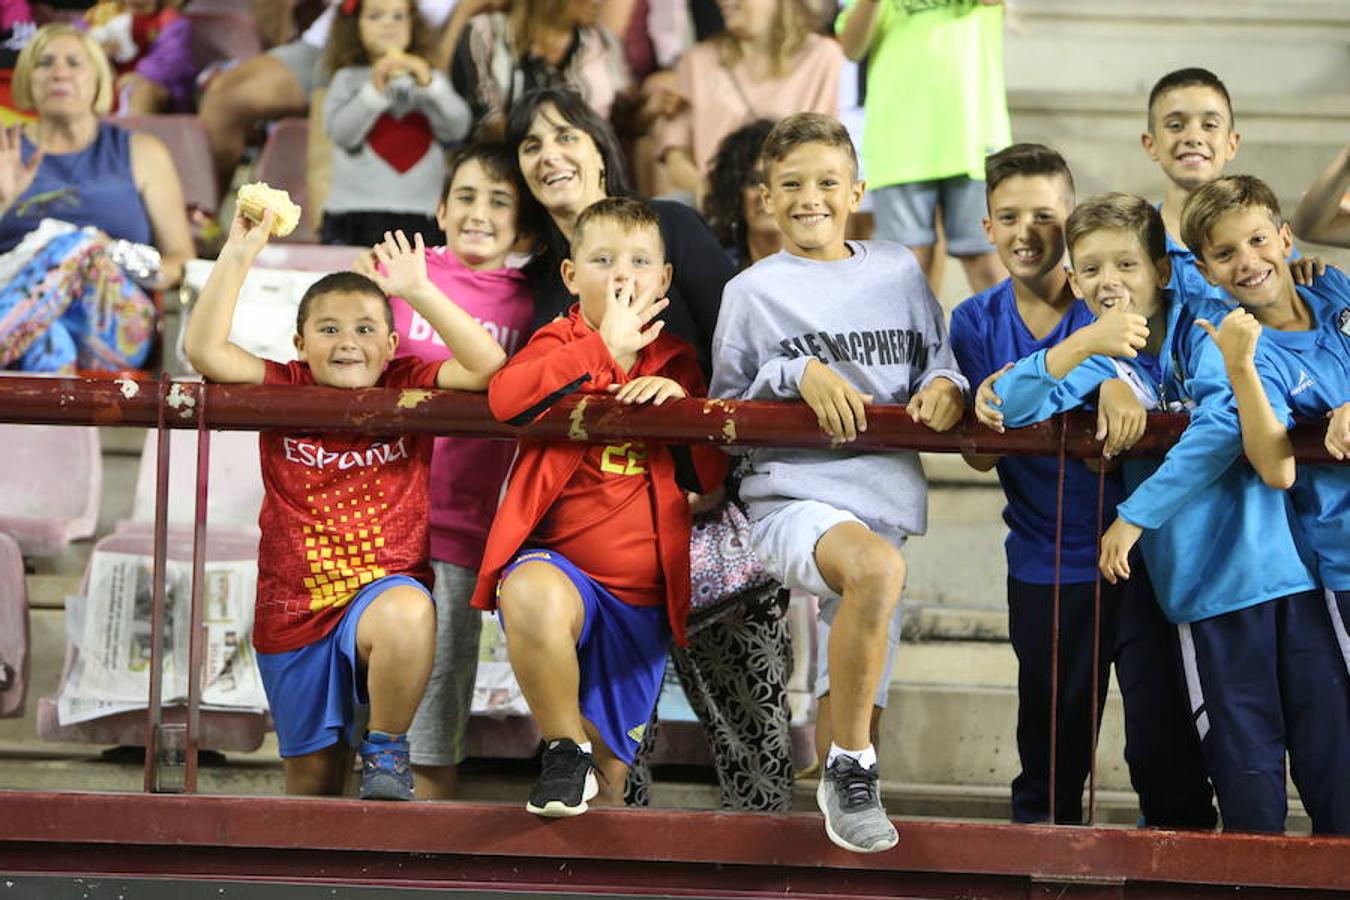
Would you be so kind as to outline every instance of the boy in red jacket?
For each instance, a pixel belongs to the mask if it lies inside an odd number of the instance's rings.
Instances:
[[[472,604],[483,609],[499,608],[514,673],[547,744],[540,779],[530,793],[527,810],[543,816],[578,816],[599,793],[602,804],[621,804],[626,773],[660,689],[670,636],[682,639],[689,603],[689,540],[691,520],[686,490],[698,492],[722,483],[726,458],[716,449],[649,446],[637,440],[608,445],[523,440],[488,540]],[[560,264],[563,282],[580,301],[567,315],[540,329],[490,382],[489,399],[494,416],[516,425],[535,420],[560,398],[575,391],[613,394],[626,403],[654,403],[705,392],[693,347],[663,333],[659,315],[671,277],[657,218],[647,203],[627,198],[608,198],[583,211],[571,237],[571,257]],[[690,473],[699,484],[676,484],[678,458]]]

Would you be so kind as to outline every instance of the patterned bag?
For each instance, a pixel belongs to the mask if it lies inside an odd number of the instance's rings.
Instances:
[[[716,508],[695,518],[691,535],[690,553],[691,567],[691,625],[715,618],[718,612],[731,601],[751,591],[774,584],[773,578],[765,570],[749,546],[750,524],[744,510],[736,500],[728,499]]]

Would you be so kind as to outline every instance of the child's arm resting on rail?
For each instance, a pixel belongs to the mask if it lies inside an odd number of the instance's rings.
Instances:
[[[185,333],[185,348],[192,366],[208,380],[219,383],[241,383],[262,384],[265,376],[265,364],[263,360],[232,343],[229,338],[238,297],[249,269],[268,239],[275,217],[271,210],[267,210],[261,222],[254,222],[236,212],[226,242],[194,305]]]

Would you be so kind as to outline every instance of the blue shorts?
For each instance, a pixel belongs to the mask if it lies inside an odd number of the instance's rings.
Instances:
[[[415,586],[431,599],[424,584],[406,575],[391,575],[365,585],[351,600],[341,620],[327,635],[311,644],[292,651],[271,654],[257,653],[257,660],[278,739],[280,754],[283,758],[300,756],[320,750],[339,742],[354,745],[352,732],[356,706],[369,703],[364,673],[359,671],[356,638],[359,621],[366,608],[383,592],[399,585]]]
[[[519,565],[526,562],[547,562],[562,572],[576,588],[584,606],[584,624],[576,645],[580,675],[579,705],[584,718],[595,726],[602,740],[619,760],[631,765],[660,692],[671,635],[665,606],[635,606],[626,604],[560,554],[540,549],[527,549],[519,552],[501,574],[502,581]]]

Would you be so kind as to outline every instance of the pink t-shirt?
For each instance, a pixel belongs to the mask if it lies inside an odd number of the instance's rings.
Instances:
[[[468,438],[436,438],[430,473],[430,549],[432,558],[477,570],[491,521],[495,513],[501,487],[513,458],[514,442]],[[533,317],[532,296],[522,271],[508,268],[477,272],[465,267],[448,248],[427,248],[428,275],[438,288],[482,324],[510,355],[522,346],[530,333]],[[400,341],[396,356],[415,356],[428,361],[446,360],[452,354],[424,318],[400,297],[390,298]]]
[[[741,126],[761,118],[775,121],[797,112],[815,112],[833,116],[838,114],[839,75],[844,57],[837,40],[811,34],[780,77],[754,80],[742,60],[729,69],[723,65],[717,40],[705,40],[688,49],[675,67],[676,90],[688,102],[681,113],[666,121],[661,131],[660,155],[675,147],[689,151],[699,172],[705,172],[722,139]]]

